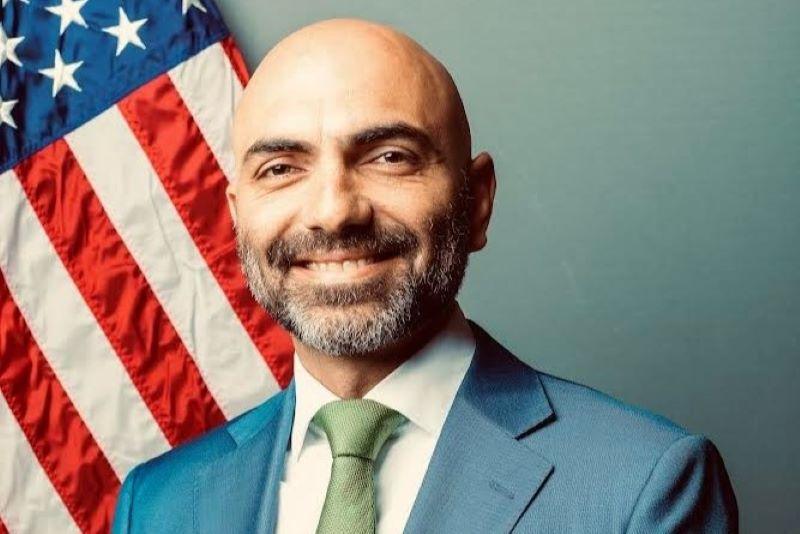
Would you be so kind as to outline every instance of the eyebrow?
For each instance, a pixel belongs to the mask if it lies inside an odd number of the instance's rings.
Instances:
[[[279,153],[290,152],[307,154],[312,152],[312,148],[310,144],[305,142],[284,138],[278,138],[274,139],[258,139],[248,148],[243,157],[243,162],[245,163],[254,156],[260,154]]]
[[[387,124],[374,126],[354,134],[349,137],[349,144],[356,146],[361,146],[394,139],[405,139],[417,143],[423,149],[427,151],[438,153],[438,149],[429,135],[424,131],[405,122],[395,122]]]

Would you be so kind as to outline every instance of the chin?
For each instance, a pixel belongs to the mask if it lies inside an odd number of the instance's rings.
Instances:
[[[363,331],[373,327],[376,322],[385,322],[388,310],[385,305],[375,301],[368,301],[364,302],[334,305],[312,305],[307,307],[299,314],[294,317],[303,317],[307,331],[312,326],[319,329],[323,328],[330,331]]]
[[[329,321],[298,328],[294,333],[297,338],[306,345],[330,356],[353,357],[362,357],[379,351],[395,341],[391,332],[362,321],[350,321],[341,325],[339,321]]]
[[[284,317],[289,320],[285,326],[303,343],[322,352],[334,356],[346,355],[351,356],[363,355],[376,352],[408,334],[409,326],[409,314],[378,301],[367,301],[342,306],[326,305],[304,306],[300,308],[288,309]]]

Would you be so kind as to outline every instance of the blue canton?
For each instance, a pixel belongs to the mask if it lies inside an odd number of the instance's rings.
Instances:
[[[0,172],[5,171],[36,151],[85,123],[138,87],[184,61],[228,34],[217,7],[209,0],[0,0]]]

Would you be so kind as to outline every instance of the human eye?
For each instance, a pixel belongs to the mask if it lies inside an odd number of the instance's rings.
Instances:
[[[412,162],[416,161],[416,157],[406,151],[396,150],[393,149],[384,151],[371,161],[373,162],[394,165]]]
[[[382,150],[376,154],[372,155],[368,160],[369,165],[379,170],[396,173],[410,173],[416,171],[420,165],[420,158],[415,154],[407,150],[395,148],[391,148]]]
[[[282,178],[296,173],[300,169],[286,163],[277,163],[264,167],[257,175],[257,179]]]

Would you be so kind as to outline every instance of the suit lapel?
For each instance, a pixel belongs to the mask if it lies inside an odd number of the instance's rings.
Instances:
[[[236,448],[211,464],[199,474],[195,490],[195,520],[194,531],[206,533],[255,533],[272,534],[275,529],[279,484],[283,473],[284,457],[290,434],[294,410],[294,382],[274,399],[229,425],[228,431],[237,444]]]
[[[476,353],[458,392],[444,425],[405,529],[408,534],[420,532],[510,532],[553,469],[552,463],[518,440],[553,419],[553,412],[536,371],[519,361],[478,326],[469,322],[476,336]]]

